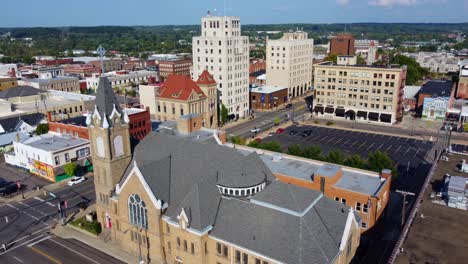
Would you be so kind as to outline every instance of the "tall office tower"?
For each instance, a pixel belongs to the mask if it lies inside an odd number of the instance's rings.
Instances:
[[[308,35],[306,32],[298,31],[296,32],[285,33],[281,39],[267,41],[266,58],[267,58],[266,67],[267,80],[266,81],[268,86],[276,86],[288,88],[288,92],[289,98],[293,98],[302,95],[307,92],[312,85],[313,57],[313,39],[308,39]]]
[[[217,83],[219,94],[219,104],[223,104],[227,108],[230,115],[233,114],[237,117],[243,117],[249,115],[249,41],[247,36],[241,36],[240,17],[214,16],[209,14],[202,18],[201,31],[201,36],[193,38],[192,42],[193,52],[193,60],[192,79],[196,79],[204,70],[208,70],[213,76]]]

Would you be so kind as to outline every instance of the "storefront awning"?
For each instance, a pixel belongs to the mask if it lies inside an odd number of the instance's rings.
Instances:
[[[362,118],[367,119],[367,115],[369,114],[365,111],[358,111],[357,113],[357,117],[358,117]]]
[[[391,123],[391,119],[392,115],[390,114],[383,114],[383,112],[380,116],[380,121],[383,122],[387,123]]]
[[[376,121],[380,120],[379,119],[379,113],[373,112],[369,112],[368,116],[369,120]]]
[[[323,114],[324,112],[324,107],[322,106],[315,106],[314,111],[315,113],[319,113],[319,112]]]
[[[345,113],[345,109],[343,108],[337,108],[335,111],[335,115],[337,116],[344,117]]]
[[[325,112],[329,114],[333,114],[334,112],[334,108],[332,107],[328,107],[328,105],[325,109]]]

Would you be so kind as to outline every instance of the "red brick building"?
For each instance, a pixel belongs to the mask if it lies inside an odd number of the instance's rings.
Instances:
[[[260,110],[267,109],[271,109],[280,106],[288,101],[288,88],[284,87],[268,86],[264,86],[262,87],[254,87],[250,88],[250,101],[251,109]]]
[[[90,77],[100,72],[100,67],[95,67],[95,65],[89,63],[87,64],[69,64],[64,66],[64,73],[67,74],[76,75],[84,78],[85,77]]]
[[[355,40],[352,34],[340,34],[337,36],[335,36],[330,39],[330,54],[343,55],[354,55],[354,49]]]
[[[89,139],[88,129],[86,123],[86,116],[80,116],[63,120],[57,121],[53,121],[50,111],[48,114],[49,131],[54,133],[61,134],[69,134],[73,136],[78,138]],[[128,113],[130,122],[129,123],[129,129],[130,135],[133,139],[138,141],[142,140],[145,136],[151,132],[151,123],[149,109],[127,108],[123,110]]]
[[[455,97],[458,99],[468,99],[468,66],[465,65],[464,67],[463,65],[460,71],[459,81]]]
[[[166,79],[168,75],[174,74],[181,75],[185,75],[190,76],[190,69],[192,65],[192,60],[190,59],[182,59],[178,60],[163,60],[159,61],[159,70],[160,76],[164,79]]]
[[[35,62],[37,65],[46,66],[61,65],[65,64],[69,64],[73,63],[73,58],[58,58],[56,59],[48,59],[38,60]]]
[[[265,84],[266,79],[261,77],[262,75],[263,77],[266,73],[266,61],[262,59],[258,59],[260,60],[253,60],[250,62],[249,69],[249,84],[251,85],[255,84],[256,85],[261,86]]]

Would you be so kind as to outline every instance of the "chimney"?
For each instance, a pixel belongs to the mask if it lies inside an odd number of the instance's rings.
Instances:
[[[51,113],[49,110],[47,113],[47,118],[48,122],[51,122],[52,120]]]
[[[383,169],[381,172],[380,177],[384,179],[388,179],[392,177],[392,173],[391,170],[387,169]]]
[[[17,143],[20,142],[20,138],[19,133],[16,133],[16,141]]]

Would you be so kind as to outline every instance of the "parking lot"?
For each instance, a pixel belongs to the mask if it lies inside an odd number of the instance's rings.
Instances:
[[[308,126],[297,127],[293,126],[287,128],[285,132],[265,138],[264,141],[278,141],[286,152],[287,147],[293,144],[297,144],[301,146],[310,145],[320,146],[324,155],[330,151],[336,149],[340,150],[346,154],[358,154],[365,158],[369,152],[381,151],[387,153],[400,167],[411,168],[417,167],[427,156],[433,145],[433,142],[427,141],[395,136],[382,135],[371,133],[351,131],[331,128]],[[310,135],[304,137],[303,132],[310,129]],[[296,131],[296,135],[290,135],[290,131]]]

